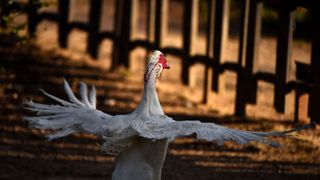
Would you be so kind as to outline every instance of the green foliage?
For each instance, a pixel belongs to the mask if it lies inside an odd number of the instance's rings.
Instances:
[[[23,12],[27,10],[27,8],[28,8],[26,4],[21,4],[19,1],[15,0],[1,0],[0,3],[0,36],[6,40],[0,39],[3,43],[16,44],[14,43],[24,44],[28,39],[29,38],[26,32],[26,28],[27,22],[21,22],[17,21],[18,17],[21,16]],[[46,7],[50,4],[40,1],[42,0],[33,0],[32,2],[35,8],[38,9],[45,7]]]
[[[297,22],[303,22],[307,21],[309,17],[308,16],[308,11],[307,9],[302,7],[298,7],[296,11],[295,12],[295,17]]]
[[[267,21],[271,21],[274,22],[278,21],[279,17],[277,11],[275,9],[269,8],[265,7],[267,8],[263,8],[262,14],[262,18]]]

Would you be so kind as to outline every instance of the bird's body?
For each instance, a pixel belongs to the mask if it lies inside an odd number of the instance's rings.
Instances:
[[[116,160],[116,166],[111,179],[121,180],[125,180],[129,179],[136,180],[161,180],[161,172],[162,168],[165,158],[169,141],[168,139],[163,139],[154,141],[152,140],[140,137],[137,137],[129,148],[125,150],[119,154]]]
[[[24,118],[37,128],[54,130],[56,132],[48,137],[52,139],[63,137],[75,132],[81,132],[94,134],[100,136],[104,139],[103,149],[106,153],[117,155],[115,169],[112,176],[114,180],[161,180],[161,173],[167,150],[169,141],[177,137],[196,134],[198,139],[210,141],[215,141],[219,144],[223,144],[224,141],[234,141],[241,144],[245,144],[251,141],[255,141],[275,146],[279,145],[269,140],[265,137],[270,135],[275,136],[280,136],[285,134],[285,132],[262,132],[244,131],[231,129],[211,123],[202,123],[199,121],[176,121],[165,115],[160,104],[156,91],[156,81],[163,69],[170,69],[161,51],[155,51],[151,57],[148,64],[144,79],[144,93],[140,103],[132,113],[124,115],[118,115],[112,116],[96,109],[95,89],[93,87],[88,96],[88,92],[87,87],[84,83],[80,84],[80,94],[82,98],[80,101],[75,97],[66,81],[64,86],[70,101],[65,101],[49,94],[44,92],[45,95],[60,103],[60,105],[50,105],[35,103],[31,101],[26,103],[25,109],[37,112],[37,116]]]
[[[165,159],[169,141],[167,138],[157,140],[135,136],[130,147],[123,151],[119,154],[116,160],[116,166],[111,179],[120,180],[125,180],[129,179],[136,180],[160,180],[162,167]],[[144,123],[152,121],[157,122],[159,116],[164,116],[164,113],[160,104],[157,94],[155,90],[155,84],[149,84],[145,82],[144,94],[143,95],[140,103],[136,109],[132,113],[128,115],[130,119],[130,123],[133,124],[136,122],[140,122]]]

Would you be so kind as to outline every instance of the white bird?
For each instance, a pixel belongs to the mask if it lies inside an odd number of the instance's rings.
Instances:
[[[278,144],[267,139],[266,136],[281,136],[289,132],[259,132],[230,129],[213,123],[203,123],[195,120],[181,121],[177,121],[165,115],[159,101],[156,90],[156,81],[163,69],[169,69],[169,66],[163,54],[159,51],[154,51],[149,60],[144,78],[144,93],[140,103],[132,113],[124,115],[118,115],[112,116],[96,109],[96,91],[94,85],[88,95],[87,85],[81,82],[80,89],[81,101],[76,98],[67,82],[64,80],[64,87],[70,101],[66,101],[42,91],[46,95],[60,104],[54,105],[42,104],[29,101],[25,103],[25,108],[32,111],[36,112],[37,116],[23,118],[28,121],[36,128],[53,130],[55,132],[48,136],[49,140],[63,137],[75,132],[81,132],[93,134],[100,136],[104,139],[103,150],[109,154],[117,155],[116,163],[114,171],[112,175],[112,180],[160,180],[162,167],[164,162],[169,142],[177,137],[185,136],[196,134],[198,139],[210,141],[214,141],[221,145],[226,141],[233,141],[240,144],[246,144],[252,141],[255,141],[278,147]]]

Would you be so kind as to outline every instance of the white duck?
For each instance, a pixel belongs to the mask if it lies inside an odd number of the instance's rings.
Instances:
[[[23,118],[29,121],[35,128],[54,130],[55,133],[49,136],[49,139],[53,139],[63,137],[75,132],[82,132],[94,134],[102,137],[105,141],[102,147],[108,154],[113,154],[117,155],[116,164],[112,177],[115,180],[160,180],[162,168],[165,158],[169,141],[177,137],[190,135],[195,133],[198,139],[210,141],[215,141],[219,144],[223,144],[224,141],[234,141],[241,144],[246,144],[251,141],[255,141],[275,146],[279,145],[265,138],[267,136],[281,136],[288,132],[258,132],[237,130],[231,129],[212,123],[202,123],[199,121],[176,121],[165,115],[161,107],[156,91],[156,81],[163,69],[170,69],[163,54],[159,51],[154,51],[149,60],[144,78],[144,93],[140,103],[136,109],[131,113],[126,115],[118,115],[112,116],[96,109],[96,92],[93,86],[88,99],[88,93],[87,86],[83,83],[80,84],[80,89],[81,101],[76,98],[65,80],[64,87],[70,101],[66,101],[42,91],[45,95],[61,104],[53,105],[41,104],[30,101],[25,104],[25,108],[32,111],[37,112],[37,116]]]

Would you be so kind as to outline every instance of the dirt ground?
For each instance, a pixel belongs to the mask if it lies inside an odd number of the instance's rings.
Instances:
[[[29,128],[26,122],[22,121],[22,117],[31,113],[22,110],[21,105],[25,100],[52,103],[40,93],[38,89],[43,89],[50,93],[66,98],[62,87],[63,77],[70,82],[72,89],[76,92],[80,81],[96,85],[98,96],[98,109],[111,114],[122,114],[130,112],[135,108],[141,98],[143,85],[142,77],[146,60],[145,52],[139,48],[132,53],[132,66],[130,70],[120,69],[113,72],[109,72],[112,42],[103,40],[98,60],[93,60],[85,52],[87,35],[83,32],[75,30],[70,33],[68,50],[58,49],[57,40],[57,27],[54,23],[44,22],[38,27],[37,37],[25,46],[17,47],[0,47],[0,179],[110,179],[114,165],[114,157],[107,155],[100,151],[99,145],[102,141],[94,136],[82,134],[75,134],[62,139],[49,142],[44,137],[47,132]],[[222,147],[210,142],[197,141],[192,137],[180,138],[173,141],[170,145],[164,166],[162,176],[163,180],[180,179],[223,179],[227,180],[240,179],[277,179],[281,180],[320,179],[320,133],[319,128],[314,130],[305,130],[284,138],[273,138],[283,146],[278,149],[255,143],[247,145],[239,145],[232,143],[227,143]],[[191,85],[187,87],[182,85],[179,78],[181,60],[169,55],[167,58],[172,68],[162,73],[157,89],[161,103],[166,114],[178,120],[191,119],[198,119],[204,122],[213,122],[237,129],[265,131],[292,129],[293,106],[292,97],[288,96],[286,114],[279,114],[272,108],[273,100],[273,86],[266,83],[259,83],[258,104],[247,106],[247,118],[233,117],[234,101],[235,75],[229,72],[222,76],[222,84],[220,93],[210,93],[210,99],[208,104],[201,104],[203,72],[204,66],[196,64],[191,71]],[[256,70],[274,71],[275,59],[274,53],[276,49],[275,39],[263,37],[260,52],[259,62],[255,66]],[[306,42],[294,41],[292,59],[307,62],[310,58],[310,44]],[[238,48],[237,39],[229,39],[224,48],[223,59],[233,61],[237,59],[237,52]],[[168,44],[181,47],[181,39],[173,33],[168,35],[164,45]],[[202,53],[205,48],[203,37],[199,36],[194,52]],[[291,74],[294,74],[294,62],[291,62]],[[77,14],[80,19],[83,14]]]

